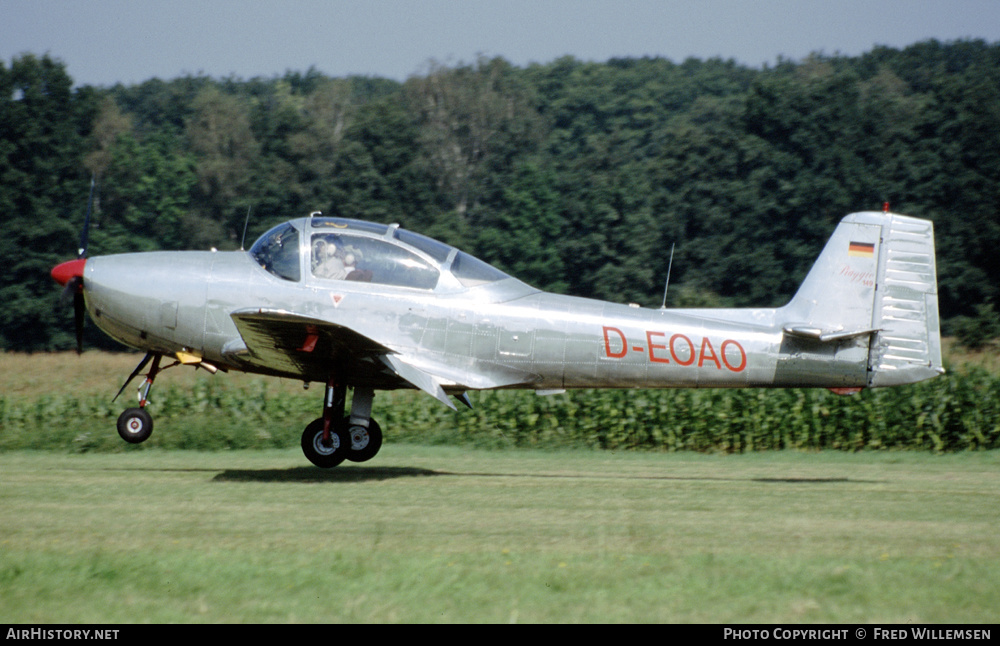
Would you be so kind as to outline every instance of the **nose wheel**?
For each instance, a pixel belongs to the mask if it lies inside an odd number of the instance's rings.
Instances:
[[[119,417],[117,423],[117,429],[120,436],[125,441],[133,444],[137,444],[142,442],[149,438],[153,429],[153,421],[151,415],[143,408],[128,408]]]

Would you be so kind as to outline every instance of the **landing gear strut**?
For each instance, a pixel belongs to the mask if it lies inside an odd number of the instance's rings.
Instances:
[[[151,416],[145,409],[148,402],[148,395],[154,381],[160,370],[161,355],[150,353],[145,356],[118,393],[120,395],[128,384],[145,366],[152,358],[152,364],[143,385],[140,389],[140,398],[139,407],[126,409],[119,417],[117,423],[117,429],[121,438],[127,442],[134,444],[142,443],[149,438],[153,430],[153,421]]]
[[[370,417],[374,391],[367,387],[355,387],[350,415],[345,415],[346,387],[331,379],[326,386],[323,417],[316,419],[307,426],[302,436],[301,443],[304,454],[313,464],[322,468],[331,468],[346,460],[357,462],[367,461],[376,455],[382,444],[382,433],[378,423]]]

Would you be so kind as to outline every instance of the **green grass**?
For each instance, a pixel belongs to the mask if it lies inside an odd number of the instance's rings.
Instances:
[[[120,454],[65,454],[25,451],[0,453],[0,620],[8,622],[798,622],[996,622],[1000,616],[1000,453],[988,451],[939,455],[917,452],[768,452],[738,455],[594,451],[493,450],[389,444],[373,462],[325,471],[308,466],[297,449],[200,452],[150,450]]]

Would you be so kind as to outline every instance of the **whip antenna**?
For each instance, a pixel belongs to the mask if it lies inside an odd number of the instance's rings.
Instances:
[[[672,267],[672,261],[674,253],[674,247],[676,246],[672,243],[665,286],[663,300],[662,304],[660,309],[666,309],[666,302],[669,285],[670,276]]]
[[[250,215],[252,206],[248,206],[248,210],[246,215],[244,227],[240,250],[243,251],[245,250],[245,241],[248,225]]]
[[[89,193],[88,204],[84,224],[78,249],[78,258],[83,258],[86,256],[89,236],[89,229],[93,204],[95,183],[95,175],[92,174]]]

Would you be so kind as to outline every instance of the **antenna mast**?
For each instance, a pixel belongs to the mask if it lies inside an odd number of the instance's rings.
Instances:
[[[668,265],[668,269],[665,286],[663,300],[662,304],[660,309],[666,309],[666,302],[669,285],[670,276],[672,268],[672,262],[674,251],[675,244],[672,244],[670,256]]]
[[[246,214],[245,222],[241,244],[240,251],[245,251],[245,239],[247,231],[249,219],[252,207],[252,205],[248,207],[247,216]]]

